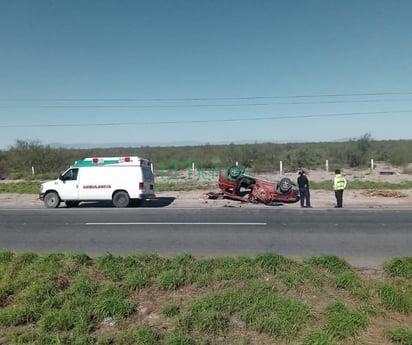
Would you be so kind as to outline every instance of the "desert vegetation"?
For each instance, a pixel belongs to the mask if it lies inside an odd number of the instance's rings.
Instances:
[[[149,159],[153,162],[156,175],[160,175],[165,172],[171,173],[181,170],[189,170],[195,164],[196,168],[205,170],[222,168],[230,166],[237,162],[242,166],[252,168],[255,173],[270,172],[278,169],[281,160],[285,171],[295,171],[302,167],[309,169],[323,168],[327,159],[331,169],[348,167],[355,168],[368,166],[371,159],[387,162],[395,166],[401,166],[408,170],[407,165],[411,160],[412,140],[397,140],[379,141],[373,140],[368,133],[359,138],[343,142],[289,143],[282,144],[272,143],[214,145],[167,147],[128,147],[87,149],[59,148],[41,144],[39,141],[31,141],[19,140],[6,151],[0,151],[0,177],[10,179],[49,179],[54,178],[77,160],[87,157],[138,155]]]

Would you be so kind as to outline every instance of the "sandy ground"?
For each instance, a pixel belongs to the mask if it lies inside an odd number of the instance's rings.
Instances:
[[[158,192],[156,200],[146,202],[142,207],[246,207],[250,208],[263,207],[277,207],[279,206],[268,206],[261,204],[251,204],[229,199],[213,200],[208,198],[207,193],[210,191],[190,191],[186,192]],[[344,208],[389,208],[393,207],[398,208],[404,208],[412,207],[412,190],[392,191],[386,190],[369,192],[357,190],[346,190],[344,193]],[[44,207],[42,202],[38,199],[37,195],[25,194],[0,193],[0,208],[31,208]],[[333,192],[320,190],[311,190],[312,207],[317,208],[333,208],[335,204],[335,198]],[[293,204],[285,204],[279,207],[287,208],[300,208],[300,203]],[[214,192],[218,192],[217,188]],[[61,207],[65,207],[63,203]]]

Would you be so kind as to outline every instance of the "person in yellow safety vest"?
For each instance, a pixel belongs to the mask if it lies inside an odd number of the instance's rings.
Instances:
[[[334,208],[342,208],[343,206],[343,194],[345,187],[346,189],[347,182],[346,178],[342,175],[340,170],[336,168],[335,172],[334,183],[333,188],[334,186],[335,195],[337,204]]]

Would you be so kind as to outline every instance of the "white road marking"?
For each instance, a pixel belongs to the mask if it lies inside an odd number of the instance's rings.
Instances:
[[[265,226],[268,224],[266,223],[240,223],[220,222],[89,222],[91,223],[86,223],[86,225],[227,225],[248,226],[252,225],[255,226]]]

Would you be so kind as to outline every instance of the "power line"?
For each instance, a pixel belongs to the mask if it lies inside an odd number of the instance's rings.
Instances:
[[[97,123],[87,123],[83,124],[79,123],[51,124],[14,125],[0,125],[0,128],[36,128],[59,127],[93,127],[110,126],[153,125],[187,124],[213,123],[234,122],[264,121],[269,120],[293,119],[316,118],[332,118],[360,116],[378,116],[392,114],[401,114],[412,113],[412,109],[407,110],[395,110],[389,111],[367,112],[332,113],[328,114],[289,115],[280,115],[264,117],[237,118],[227,119],[205,120],[186,120],[164,121],[147,121],[119,122]]]
[[[377,103],[405,101],[411,101],[412,99],[375,99],[371,100],[350,100],[328,101],[316,101],[294,102],[285,102],[263,103],[255,103],[211,104],[202,104],[158,105],[81,105],[0,105],[0,109],[77,109],[122,109],[145,108],[195,108],[218,107],[256,107],[265,106],[288,105],[333,104],[365,103]]]
[[[250,100],[273,99],[282,99],[305,98],[317,98],[340,97],[349,97],[372,96],[399,96],[412,95],[412,92],[369,92],[367,93],[347,93],[325,94],[305,94],[297,95],[275,96],[257,96],[235,97],[201,97],[169,98],[0,98],[0,102],[156,102],[179,101],[216,101],[239,100]]]

